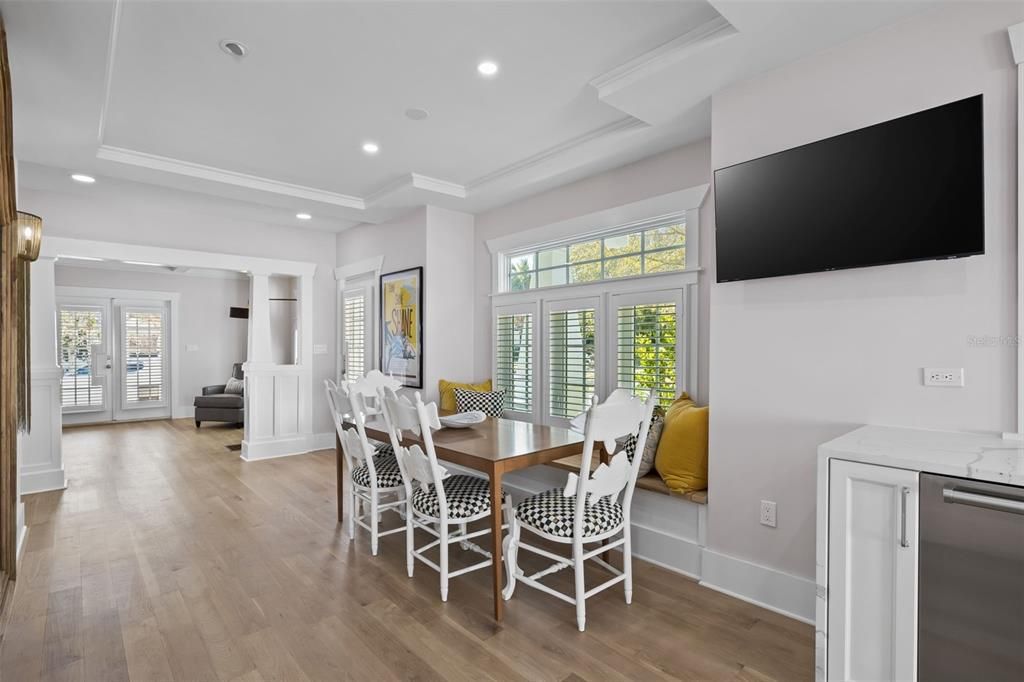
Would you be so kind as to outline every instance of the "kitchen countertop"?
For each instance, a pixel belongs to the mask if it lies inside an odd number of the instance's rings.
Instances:
[[[986,481],[1024,486],[1024,441],[1007,439],[996,433],[940,431],[880,426],[864,426],[819,446],[819,460],[835,458],[906,469],[968,478]]]

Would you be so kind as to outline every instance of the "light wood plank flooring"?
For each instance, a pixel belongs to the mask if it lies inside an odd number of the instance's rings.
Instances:
[[[27,497],[28,539],[7,632],[0,648],[0,679],[5,681],[56,680],[390,680],[394,679],[595,680],[634,679],[799,680],[813,675],[813,628],[704,588],[677,574],[637,561],[634,603],[627,607],[618,588],[588,600],[587,633],[577,633],[573,607],[520,585],[500,626],[492,621],[488,570],[453,579],[448,604],[440,603],[436,574],[420,564],[413,579],[406,578],[403,534],[383,538],[379,557],[370,557],[365,532],[352,544],[335,519],[333,451],[247,464],[226,446],[240,441],[240,430],[211,424],[197,431],[189,419],[68,429],[63,442],[69,489]],[[570,575],[557,575],[566,589]]]

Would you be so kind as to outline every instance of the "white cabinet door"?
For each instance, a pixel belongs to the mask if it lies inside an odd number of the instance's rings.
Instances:
[[[832,459],[830,463],[829,503],[828,676],[829,680],[912,680],[916,678],[916,659],[918,472]]]

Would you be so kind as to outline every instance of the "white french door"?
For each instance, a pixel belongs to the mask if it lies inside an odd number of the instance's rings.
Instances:
[[[121,299],[66,297],[58,301],[58,335],[62,368],[62,412],[65,425],[125,420],[167,418],[171,416],[170,385],[169,304],[162,301],[133,301]]]

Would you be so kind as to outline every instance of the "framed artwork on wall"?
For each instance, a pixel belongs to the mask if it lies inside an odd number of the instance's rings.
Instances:
[[[414,267],[406,270],[380,275],[380,355],[382,372],[393,377],[409,388],[423,388],[423,267]]]

